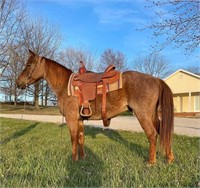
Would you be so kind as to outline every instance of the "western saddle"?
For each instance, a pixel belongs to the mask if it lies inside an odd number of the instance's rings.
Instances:
[[[83,118],[87,118],[91,116],[92,115],[92,111],[90,103],[90,101],[94,100],[98,94],[102,94],[102,104],[101,108],[102,118],[104,126],[109,126],[110,121],[107,119],[106,104],[106,94],[108,91],[108,84],[110,84],[114,83],[118,81],[120,77],[120,72],[115,70],[115,66],[113,65],[109,65],[103,73],[96,73],[88,71],[87,71],[85,66],[83,62],[81,60],[80,62],[82,66],[79,68],[79,72],[76,74],[74,74],[74,76],[72,80],[72,84],[74,87],[78,87],[79,89],[74,92],[75,96],[78,96],[79,100],[80,110],[80,114]]]

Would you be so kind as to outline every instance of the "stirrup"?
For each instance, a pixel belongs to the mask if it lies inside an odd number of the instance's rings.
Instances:
[[[92,112],[90,104],[89,105],[87,109],[90,110],[88,111],[91,113],[87,114],[82,113],[85,111],[83,110],[87,108],[84,108],[84,105],[82,104],[80,112],[80,115],[83,117],[90,117],[92,114]]]

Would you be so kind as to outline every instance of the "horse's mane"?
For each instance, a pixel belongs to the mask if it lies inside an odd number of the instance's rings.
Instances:
[[[52,64],[50,66],[54,67],[55,65],[55,69],[57,66],[57,68],[64,69],[70,72],[72,72],[72,71],[63,65],[59,63],[54,60],[49,59],[45,57],[45,59],[48,63],[48,64]],[[49,63],[50,61],[52,63]]]
[[[48,79],[50,79],[53,85],[54,83],[54,86],[61,86],[61,87],[68,82],[68,80],[72,72],[71,70],[60,64],[53,60],[51,60],[47,58],[45,58],[45,67],[46,75],[48,75]]]

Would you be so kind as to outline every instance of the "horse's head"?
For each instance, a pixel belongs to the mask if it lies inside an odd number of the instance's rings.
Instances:
[[[29,85],[34,83],[42,78],[43,78],[44,72],[44,64],[42,63],[43,61],[43,57],[41,57],[34,53],[30,50],[29,51],[29,57],[27,61],[24,69],[19,76],[16,83],[17,83],[18,88],[24,89]]]

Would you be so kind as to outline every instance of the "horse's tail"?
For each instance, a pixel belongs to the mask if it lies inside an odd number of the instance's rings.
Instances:
[[[173,102],[173,97],[172,92],[168,86],[164,81],[160,80],[160,87],[159,96],[158,107],[160,111],[160,118],[159,116],[160,123],[159,130],[160,144],[161,150],[167,152],[169,151],[171,147],[172,135],[174,128],[174,116],[173,107],[174,109]]]

